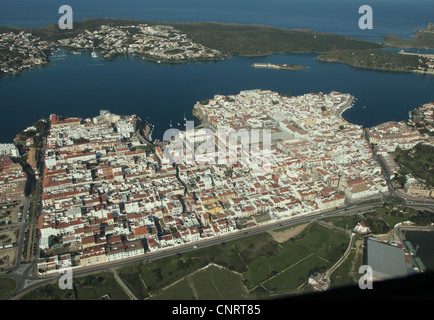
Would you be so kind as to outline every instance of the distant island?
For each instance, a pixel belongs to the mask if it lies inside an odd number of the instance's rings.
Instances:
[[[16,74],[38,65],[50,65],[50,55],[56,50],[62,48],[72,51],[89,51],[103,59],[112,59],[120,55],[138,55],[150,61],[176,63],[194,61],[219,60],[228,58],[234,54],[242,56],[261,56],[284,52],[302,53],[306,52],[323,53],[344,49],[361,50],[382,48],[381,44],[340,35],[295,29],[290,30],[260,25],[229,24],[206,22],[177,23],[105,18],[106,19],[89,19],[74,23],[74,29],[61,30],[56,23],[39,28],[27,28],[0,26],[0,74]]]
[[[307,69],[310,67],[300,65],[292,64],[280,64],[262,63],[254,63],[251,67],[258,68],[274,69],[279,70],[285,70],[294,71]]]
[[[356,67],[389,71],[406,71],[431,72],[433,60],[391,52],[379,51],[387,46],[409,46],[434,47],[434,23],[417,33],[416,39],[406,40],[387,35],[383,44],[346,36],[301,29],[286,29],[261,25],[250,25],[231,23],[199,22],[160,22],[125,19],[103,18],[105,19],[88,19],[75,23],[72,30],[61,30],[56,23],[39,28],[27,28],[0,26],[0,75],[18,73],[39,65],[50,65],[50,57],[53,52],[61,48],[71,51],[91,51],[94,56],[103,59],[112,59],[120,55],[136,55],[148,60],[159,62],[178,63],[193,61],[219,60],[226,59],[233,55],[256,57],[280,53],[319,53],[317,60],[327,62],[341,62]],[[300,70],[306,68],[299,66],[279,66],[279,69],[290,70]]]

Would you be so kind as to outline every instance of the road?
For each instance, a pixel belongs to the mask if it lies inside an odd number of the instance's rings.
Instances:
[[[197,243],[187,244],[160,250],[137,257],[122,260],[115,262],[105,263],[90,267],[75,269],[73,271],[74,276],[82,276],[103,271],[112,268],[117,268],[142,261],[150,261],[193,250],[198,246],[201,248],[211,246],[225,242],[239,239],[243,237],[250,236],[288,226],[311,221],[320,220],[336,216],[361,214],[384,205],[386,199],[393,196],[397,196],[401,198],[399,193],[396,193],[390,180],[385,176],[390,186],[391,195],[387,196],[383,195],[381,200],[375,203],[371,203],[364,200],[364,203],[349,203],[347,206],[325,212],[304,215],[261,225],[228,234],[201,240]],[[12,298],[18,298],[26,293],[36,288],[58,280],[60,275],[39,276],[37,272],[37,264],[35,258],[30,264],[21,264],[21,255],[24,239],[24,232],[29,225],[33,223],[27,221],[22,223],[20,235],[18,253],[16,266],[13,269],[6,272],[2,272],[1,276],[6,276],[13,279],[18,283]],[[419,208],[433,210],[434,204],[423,201],[404,199],[407,204]],[[27,213],[30,199],[26,197],[25,202],[24,212]],[[42,162],[44,153],[42,151]]]
[[[148,262],[177,254],[181,254],[192,250],[196,250],[196,246],[203,248],[242,238],[243,237],[254,235],[284,227],[311,221],[321,220],[335,216],[350,215],[358,214],[369,211],[377,207],[382,206],[382,203],[369,204],[353,205],[326,212],[317,213],[294,217],[287,219],[261,225],[208,239],[204,239],[194,243],[163,249],[137,257],[122,260],[115,262],[105,263],[90,267],[75,269],[73,271],[73,276],[83,276],[125,266],[142,261]],[[17,299],[34,289],[41,286],[58,281],[60,274],[56,274],[47,276],[39,276],[37,272],[36,260],[28,264],[17,264],[17,267],[9,272],[6,276],[13,279],[17,282],[17,287],[15,290],[12,298]]]
[[[91,267],[75,269],[73,271],[73,276],[83,276],[104,271],[108,269],[114,269],[138,262],[148,262],[170,256],[196,250],[196,247],[203,248],[246,237],[281,228],[302,223],[323,220],[336,216],[361,214],[382,206],[384,202],[376,203],[354,204],[326,212],[323,212],[294,217],[287,219],[261,225],[228,234],[201,240],[195,243],[187,244],[160,250],[140,256],[113,262],[96,265]],[[37,272],[36,260],[29,264],[17,264],[15,269],[8,272],[6,276],[13,279],[17,282],[17,287],[14,292],[12,299],[18,299],[25,294],[41,286],[58,281],[60,274],[56,274],[48,276],[39,276]],[[425,202],[419,205],[428,206]],[[341,230],[345,232],[350,233],[350,230]],[[25,223],[24,225],[28,226],[31,223]]]

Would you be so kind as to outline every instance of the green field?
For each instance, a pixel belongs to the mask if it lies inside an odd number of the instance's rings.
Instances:
[[[57,282],[56,282],[36,289],[25,295],[20,300],[75,300],[74,290],[70,290],[66,289],[64,290],[60,288]]]
[[[404,206],[402,200],[398,198],[388,198],[384,207],[379,207],[372,211],[365,213],[362,215],[343,216],[339,217],[332,217],[327,220],[334,225],[348,230],[354,228],[358,222],[363,221],[371,230],[373,234],[384,234],[391,230],[396,224],[404,221],[411,220],[411,217],[417,215],[418,211]]]
[[[248,265],[249,271],[244,274],[246,281],[246,285],[250,289],[262,284],[271,291],[295,290],[299,286],[301,282],[306,282],[309,276],[317,271],[325,271],[333,265],[345,251],[349,240],[347,236],[341,232],[330,229],[316,224],[312,224],[305,229],[298,237],[283,244],[283,248],[278,254],[268,257],[260,257]]]
[[[328,264],[315,255],[309,255],[303,260],[298,263],[294,264],[288,269],[271,279],[266,281],[263,285],[270,293],[275,293],[288,291],[295,290],[300,286],[306,283],[307,278],[312,274],[314,269],[317,270],[326,271],[324,266]]]
[[[218,268],[214,266],[210,266],[204,271],[199,272],[192,276],[192,280],[195,288],[197,289],[199,299],[203,300],[216,299],[228,300],[244,298],[246,292],[243,288],[242,280],[240,276],[231,272]]]
[[[116,281],[111,273],[105,272],[80,278],[74,279],[74,286],[77,300],[99,300],[103,299],[118,300],[129,300],[129,298],[123,290]]]
[[[357,215],[353,215],[351,216],[333,217],[327,218],[327,221],[335,226],[343,228],[347,230],[350,230],[354,228],[358,222],[362,221],[363,219],[361,216]]]
[[[183,299],[262,299],[276,293],[291,293],[301,285],[306,284],[309,276],[318,271],[326,271],[341,257],[348,245],[349,237],[340,231],[312,223],[302,233],[284,243],[277,243],[268,232],[209,247],[203,248],[153,261],[134,264],[117,269],[118,275],[138,299],[178,300]],[[60,290],[57,284],[46,286],[36,290],[26,296],[25,299],[68,299],[87,300],[106,299],[121,300],[129,298],[114,279],[112,273],[102,273],[74,279],[74,290]],[[225,268],[220,268],[210,265],[210,262]],[[206,266],[205,270],[197,271]]]
[[[12,293],[16,286],[16,282],[12,279],[8,278],[1,278],[0,281],[0,299],[6,298],[7,297]]]
[[[247,293],[243,285],[241,276],[227,270],[212,265],[207,268],[189,276],[176,284],[166,289],[162,292],[152,297],[152,299],[165,300],[167,299],[174,300],[182,299],[181,300],[195,299],[206,300],[228,300],[241,299],[247,297]]]
[[[24,296],[21,300],[129,300],[129,298],[118,284],[111,273],[106,272],[100,273],[83,277],[78,277],[73,279],[73,289],[61,289],[57,283],[50,284],[37,289]]]
[[[121,268],[117,271],[121,278],[130,289],[139,299],[143,299],[154,293],[187,276],[199,269],[206,266],[210,263],[214,263],[236,272],[241,273],[248,271],[247,264],[261,257],[273,256],[281,250],[278,243],[273,240],[269,234],[264,233],[217,245],[188,252],[157,260],[150,263],[141,263]]]
[[[163,291],[151,297],[150,300],[196,300],[197,298],[194,293],[190,283],[190,279],[186,278],[177,283]]]
[[[308,276],[317,271],[324,271],[333,265],[345,251],[349,240],[347,236],[340,232],[313,223],[302,233],[294,239],[282,244],[278,243],[267,233],[252,236],[210,247],[192,251],[186,254],[173,256],[148,263],[137,264],[119,269],[118,273],[122,279],[140,300],[151,296],[152,299],[163,299],[177,297],[184,299],[224,299],[241,298],[245,296],[244,289],[251,290],[249,297],[263,297],[275,291],[290,291],[307,282]],[[226,267],[226,270],[209,267],[203,272],[193,273],[211,262]],[[231,279],[221,289],[220,284],[224,284],[227,278]],[[260,291],[266,288],[268,292]],[[238,276],[230,270],[240,274]],[[181,281],[172,286],[177,281]]]
[[[331,274],[330,278],[331,284],[331,288],[352,285],[356,284],[361,275],[358,271],[363,264],[363,249],[364,237],[360,236],[356,236],[352,249],[349,255],[345,261]]]

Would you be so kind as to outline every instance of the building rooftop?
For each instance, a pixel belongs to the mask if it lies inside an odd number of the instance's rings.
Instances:
[[[402,248],[378,241],[373,238],[366,238],[366,247],[365,264],[370,266],[373,271],[372,277],[378,280],[382,280],[400,277],[404,277],[410,274],[412,269],[406,262],[404,250]]]

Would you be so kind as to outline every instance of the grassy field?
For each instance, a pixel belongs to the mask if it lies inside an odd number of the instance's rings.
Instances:
[[[64,290],[60,288],[57,282],[56,283],[50,284],[34,290],[22,297],[21,300],[75,300],[74,290],[70,290],[66,289]]]
[[[196,300],[197,298],[190,283],[191,279],[186,278],[163,291],[151,297],[150,300]]]
[[[199,269],[206,266],[210,263],[215,263],[228,269],[242,274],[248,271],[247,264],[265,257],[270,257],[279,253],[281,248],[277,242],[276,243],[268,233],[243,238],[235,241],[224,243],[214,246],[195,250],[181,255],[177,255],[148,263],[137,264],[119,269],[118,274],[127,285],[138,298],[142,299],[152,294],[189,275]]]
[[[16,286],[16,282],[12,279],[8,278],[1,278],[0,281],[0,299],[2,299],[9,296],[12,293]]]
[[[248,297],[245,287],[243,285],[241,276],[230,271],[212,265],[203,270],[199,271],[164,290],[164,291],[152,297],[152,299],[162,300],[169,299],[173,300],[175,299],[192,300],[196,299],[205,300],[234,300]]]
[[[332,217],[328,218],[327,220],[335,226],[340,227],[346,229],[351,229],[355,227],[357,223],[363,220],[363,218],[358,215],[352,215],[352,216]]]
[[[262,284],[269,292],[294,290],[301,284],[306,283],[308,276],[316,271],[325,271],[342,255],[348,243],[348,239],[343,233],[313,224],[293,240],[282,244],[275,242],[269,234],[265,233],[229,242],[224,246],[216,246],[220,250],[213,249],[214,253],[219,250],[227,253],[226,259],[238,256],[246,266],[237,271],[242,274],[243,282],[248,290],[252,290],[249,297],[265,296],[269,293],[261,292],[257,294],[258,286]],[[236,276],[228,271],[220,270],[219,282],[214,280],[215,286],[210,279],[215,279],[211,272],[217,273],[217,271],[208,268],[206,277],[210,278],[206,285],[207,291],[203,292],[204,287],[200,284],[206,281],[201,277],[202,273],[192,276],[193,283],[199,297],[205,299],[219,299],[219,293],[226,299],[233,296],[237,299],[242,291],[237,284],[233,289],[233,294],[227,293],[227,287],[223,286],[224,290],[219,288],[219,284],[224,282],[225,277]],[[147,272],[149,281],[155,281],[150,278],[156,268],[160,268],[164,265],[171,270],[170,265],[181,263],[179,259],[161,261],[158,266],[151,267],[152,263],[148,266],[140,266],[147,271],[140,271],[142,275]],[[153,298],[162,299],[167,296],[180,296],[179,287],[185,287],[188,282],[183,281]],[[186,298],[190,299],[192,293],[190,289],[186,291]],[[234,280],[227,283],[233,287],[233,283],[239,283]],[[204,252],[212,248],[205,248]],[[163,278],[166,273],[162,271]],[[197,283],[198,278],[203,279]],[[215,263],[219,262],[214,258]],[[144,280],[148,286],[148,281]]]
[[[313,223],[308,226],[297,236],[283,243],[277,243],[268,232],[209,247],[196,250],[149,262],[136,263],[116,270],[120,277],[138,299],[228,299],[264,299],[277,292],[289,292],[306,283],[310,275],[317,271],[324,271],[331,267],[341,256],[347,247],[349,239],[344,233]],[[69,299],[86,300],[104,299],[122,300],[128,298],[109,272],[74,279],[74,290],[60,290],[57,284],[43,287],[27,295],[24,299]],[[225,268],[214,267],[210,262]],[[197,271],[206,266],[205,270]]]
[[[293,240],[288,241],[282,245],[283,247],[278,254],[268,257],[260,257],[248,265],[249,271],[244,274],[247,286],[250,290],[261,284],[266,284],[266,289],[277,289],[270,291],[293,290],[299,286],[302,279],[306,283],[308,276],[317,271],[324,271],[333,265],[333,264],[344,252],[349,240],[343,233],[316,224],[312,224],[305,229],[302,233]],[[273,280],[267,280],[273,276]]]
[[[351,252],[347,259],[333,272],[330,278],[332,288],[345,286],[352,285],[356,284],[356,280],[361,276],[358,272],[360,266],[363,265],[363,249],[359,247],[363,244],[363,238],[360,237],[356,239]]]
[[[295,264],[291,265],[289,269],[284,270],[284,271],[273,278],[264,282],[263,286],[271,293],[275,293],[296,290],[300,286],[306,283],[306,281],[311,274],[313,269],[325,271],[324,264],[326,263],[321,259],[314,255],[309,255]]]
[[[139,299],[146,299],[149,295],[149,291],[146,285],[141,276],[141,268],[144,267],[140,264],[134,264],[122,268],[117,271],[119,276],[123,281],[135,295]]]
[[[192,276],[192,281],[195,289],[196,289],[199,299],[204,300],[217,299],[217,300],[221,299],[226,300],[239,299],[245,296],[246,292],[243,287],[241,276],[223,269],[213,266],[209,266],[206,270],[198,272]]]
[[[182,255],[178,255],[158,260],[148,264],[135,265],[137,272],[145,284],[148,292],[155,292],[207,265],[211,262],[218,264],[232,270],[236,270],[242,272],[246,270],[245,264],[237,254],[233,247],[230,247],[228,243],[193,251]],[[122,279],[134,293],[142,297],[146,292],[136,286],[138,285],[132,283],[135,276],[131,275],[132,268],[129,272],[122,268],[119,270],[119,274]]]
[[[336,226],[347,229],[351,229],[355,227],[358,222],[363,221],[371,230],[375,234],[383,234],[389,231],[398,223],[409,220],[411,216],[417,214],[417,210],[416,210],[402,206],[403,203],[401,199],[397,198],[388,198],[384,207],[380,207],[370,212],[362,214],[364,216],[356,215],[350,216],[332,217],[327,220]]]
[[[24,296],[21,300],[107,300],[129,300],[129,298],[118,284],[111,273],[106,272],[100,273],[83,277],[73,278],[73,289],[60,289],[58,282],[50,284],[37,289]]]
[[[429,187],[434,186],[434,147],[427,145],[422,145],[420,144],[409,150],[399,150],[395,151],[394,156],[395,160],[401,168],[400,173],[403,175],[410,173],[417,178],[424,180]]]
[[[102,299],[119,300],[129,300],[129,298],[123,290],[116,281],[111,273],[106,272],[75,279],[74,280],[74,286],[77,300],[98,300]]]

